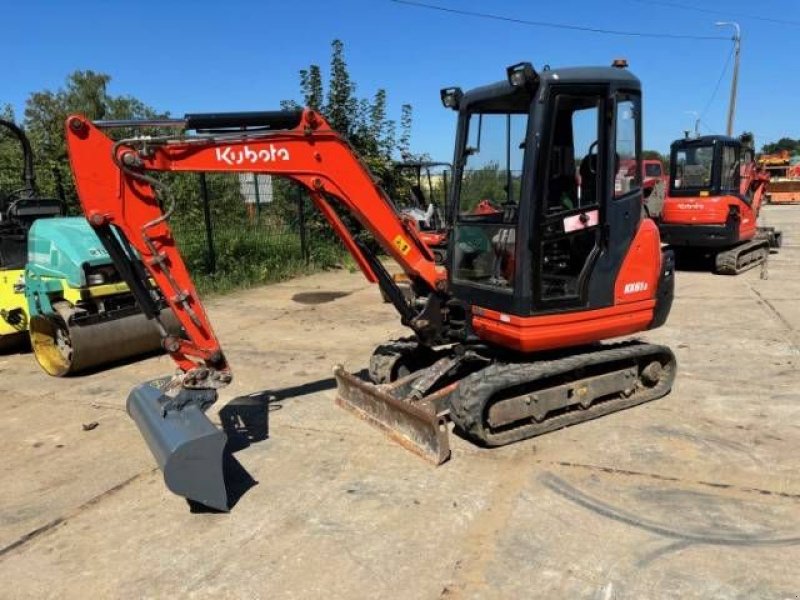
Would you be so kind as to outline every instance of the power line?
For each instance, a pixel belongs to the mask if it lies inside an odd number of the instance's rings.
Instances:
[[[703,8],[680,3],[663,0],[632,0],[640,4],[660,6],[697,12],[706,14],[723,15],[733,18],[749,19],[776,24],[780,24],[794,26],[800,26],[800,22],[757,15],[738,13],[733,13],[726,11]]]
[[[734,51],[735,50],[731,49],[712,93],[705,107],[698,118],[698,120],[702,120],[708,110],[711,106],[715,98],[725,74],[726,74],[732,58]]]
[[[711,134],[715,133],[711,127],[704,121],[698,119],[698,124],[699,122],[700,127],[707,130],[709,134]]]
[[[472,11],[440,6],[412,0],[390,0],[391,2],[448,13],[494,20],[536,27],[571,30],[598,34],[645,38],[687,39],[696,40],[729,40],[729,37],[715,36],[703,36],[683,34],[658,33],[615,30],[558,23],[528,20],[482,12]]]

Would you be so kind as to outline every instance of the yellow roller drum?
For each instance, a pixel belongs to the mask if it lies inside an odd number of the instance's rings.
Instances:
[[[139,355],[155,352],[161,348],[161,339],[155,324],[141,313],[120,318],[111,319],[90,324],[77,324],[73,319],[75,311],[69,303],[59,302],[54,305],[57,315],[37,316],[30,321],[30,338],[34,354],[41,367],[50,375],[63,376],[110,364]],[[162,320],[171,332],[177,329],[170,310],[163,310]]]

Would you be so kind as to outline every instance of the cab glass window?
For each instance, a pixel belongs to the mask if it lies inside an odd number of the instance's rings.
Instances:
[[[492,220],[501,216],[505,212],[514,216],[520,200],[522,170],[528,114],[486,114],[471,114],[468,126],[468,140],[465,152],[466,160],[461,177],[459,199],[459,217],[471,220]]]
[[[599,110],[600,98],[562,94],[556,98],[553,126],[551,136],[544,206],[546,216],[587,207],[598,203],[600,178],[598,172],[598,162]]]
[[[723,146],[722,150],[721,173],[720,187],[721,191],[727,191],[735,193],[739,193],[740,169],[740,163],[738,157],[738,153],[736,148],[732,146]]]
[[[538,298],[540,302],[580,303],[581,293],[597,243],[601,209],[608,179],[601,175],[608,168],[606,139],[601,126],[601,117],[604,113],[605,90],[587,89],[581,93],[566,90],[555,95],[552,106],[553,118],[548,138],[547,153],[548,164],[544,183],[543,213],[538,223],[536,260],[532,279],[538,287]]]
[[[648,163],[645,165],[644,172],[646,177],[662,177],[662,167],[660,163]]]
[[[640,170],[637,152],[637,104],[632,98],[628,97],[617,101],[616,109],[615,175],[614,190],[614,196],[618,197],[640,188]]]
[[[465,161],[460,181],[457,222],[454,231],[454,280],[487,286],[507,292],[512,292],[516,269],[516,226],[522,186],[522,168],[528,119],[527,113],[509,111],[504,113],[475,113],[469,117],[467,142],[464,152]]]
[[[714,150],[714,146],[710,145],[692,146],[680,149],[674,155],[674,175],[671,187],[676,190],[705,190],[710,188],[711,184]]]

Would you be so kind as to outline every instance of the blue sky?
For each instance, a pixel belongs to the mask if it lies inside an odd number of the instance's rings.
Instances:
[[[28,0],[3,7],[4,30],[0,46],[5,65],[0,102],[11,102],[21,120],[25,99],[31,91],[59,88],[70,71],[89,68],[112,75],[111,94],[131,94],[153,106],[176,115],[188,112],[275,109],[281,99],[298,97],[297,71],[313,62],[327,70],[332,38],[344,40],[348,64],[359,94],[370,95],[379,87],[387,88],[392,116],[398,117],[402,102],[414,106],[412,150],[450,161],[455,117],[440,106],[438,89],[452,84],[468,88],[503,78],[506,65],[529,59],[536,67],[608,64],[616,57],[625,57],[644,84],[645,146],[663,151],[694,122],[688,111],[704,111],[732,46],[729,40],[700,41],[621,37],[535,27],[431,11],[381,0],[226,1],[142,2]],[[432,4],[526,19],[622,30],[727,36],[729,30],[713,27],[716,20],[738,20],[743,32],[740,90],[735,131],[754,130],[758,146],[783,136],[800,137],[798,58],[800,54],[800,2],[781,0],[670,0],[675,3],[721,12],[713,14],[667,7],[657,0],[564,0],[552,3],[517,0],[429,0]],[[703,115],[703,133],[724,132],[731,72],[730,67],[709,109]],[[766,22],[746,17],[752,15],[794,21],[794,25]]]

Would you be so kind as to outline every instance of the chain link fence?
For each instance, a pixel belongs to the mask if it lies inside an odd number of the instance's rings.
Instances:
[[[304,190],[286,180],[260,174],[202,174],[182,175],[184,181],[174,183],[176,208],[171,223],[176,239],[189,269],[201,289],[221,291],[284,279],[314,269],[331,267],[342,262],[346,251],[316,211]]]

